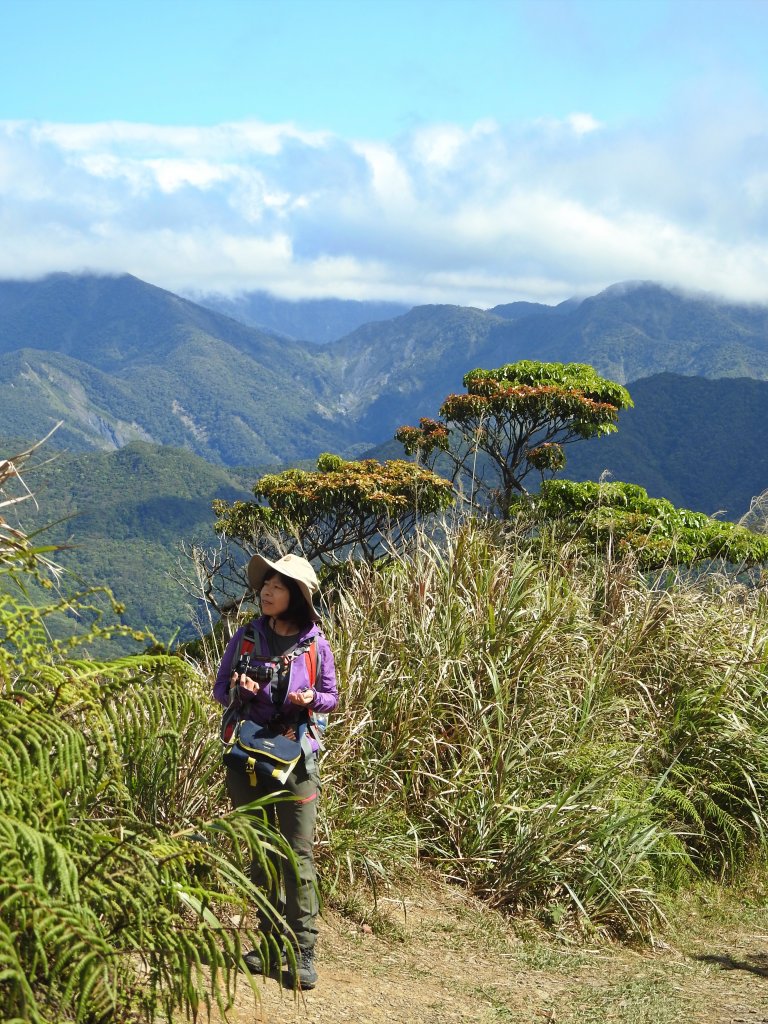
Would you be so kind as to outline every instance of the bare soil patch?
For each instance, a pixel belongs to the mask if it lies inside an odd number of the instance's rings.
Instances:
[[[378,902],[390,926],[374,933],[331,911],[324,915],[317,960],[320,979],[314,991],[296,994],[271,978],[259,983],[260,1000],[256,1004],[246,983],[238,987],[236,1003],[227,1019],[233,1024],[460,1024],[615,1024],[768,1024],[768,909],[757,907],[735,914],[732,907],[697,907],[678,921],[656,948],[582,944],[548,935],[529,923],[511,922],[453,890],[431,890],[420,896]]]

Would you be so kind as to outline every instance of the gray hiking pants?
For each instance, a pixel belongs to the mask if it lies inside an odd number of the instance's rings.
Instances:
[[[283,787],[269,779],[257,777],[257,786],[251,786],[245,774],[231,768],[226,770],[226,788],[230,799],[236,808],[261,796],[284,790],[297,799],[277,802],[265,809],[270,822],[277,827],[294,852],[297,863],[297,871],[280,859],[272,856],[271,860],[278,883],[270,879],[257,858],[253,859],[251,866],[251,881],[268,894],[270,902],[285,920],[301,950],[313,950],[316,942],[319,905],[313,850],[319,791],[319,778],[316,759],[312,758],[308,770],[303,756]],[[266,920],[260,920],[260,927],[265,931],[274,930]]]

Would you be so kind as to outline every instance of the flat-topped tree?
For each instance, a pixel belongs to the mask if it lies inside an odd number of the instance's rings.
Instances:
[[[466,393],[448,395],[440,409],[440,420],[421,418],[419,427],[403,426],[394,435],[409,455],[419,454],[427,466],[449,464],[453,481],[460,480],[472,504],[489,506],[503,518],[508,518],[510,505],[515,498],[528,493],[524,481],[534,471],[542,480],[565,466],[564,446],[578,440],[615,432],[619,410],[633,406],[628,391],[616,382],[600,377],[590,365],[536,362],[525,360],[491,370],[475,369],[463,376]]]
[[[372,459],[347,461],[336,455],[324,454],[318,459],[316,471],[293,469],[259,478],[253,489],[255,501],[215,502],[216,530],[239,543],[248,550],[262,550],[274,546],[274,552],[301,551],[306,558],[330,564],[342,553],[372,561],[400,543],[413,529],[419,517],[439,512],[453,504],[454,496],[451,483],[425,468],[403,460],[393,460],[382,463]]]

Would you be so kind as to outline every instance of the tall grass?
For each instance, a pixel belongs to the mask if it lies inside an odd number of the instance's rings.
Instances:
[[[382,572],[361,565],[349,570],[331,630],[344,684],[343,710],[329,732],[332,748],[325,762],[326,829],[322,851],[332,880],[363,869],[370,877],[422,859],[498,906],[534,912],[613,933],[648,933],[658,915],[661,894],[700,874],[732,878],[748,858],[765,852],[768,751],[768,601],[764,590],[732,586],[711,576],[696,581],[650,581],[628,563],[592,562],[563,547],[554,552],[519,535],[471,523],[447,531],[440,547],[423,537]]]

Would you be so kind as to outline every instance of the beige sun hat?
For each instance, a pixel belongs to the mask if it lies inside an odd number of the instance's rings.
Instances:
[[[296,581],[309,607],[312,618],[316,621],[320,621],[320,615],[313,602],[313,596],[319,593],[319,582],[314,569],[308,560],[295,554],[287,554],[273,563],[257,553],[250,560],[247,567],[247,572],[249,583],[254,592],[259,592],[265,576],[271,569]]]

